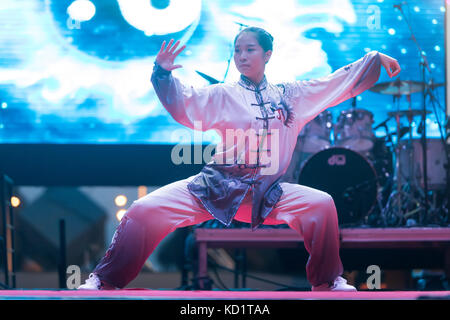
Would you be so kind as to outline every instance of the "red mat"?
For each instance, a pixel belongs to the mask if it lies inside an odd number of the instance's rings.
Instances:
[[[138,299],[155,300],[159,299],[170,300],[280,300],[415,300],[421,298],[434,299],[441,299],[450,298],[450,291],[370,291],[348,292],[336,292],[282,291],[188,291],[166,290],[126,289],[124,290],[99,291],[81,290],[0,290],[0,299],[40,299],[44,300],[51,299],[84,299],[88,300],[103,299]]]

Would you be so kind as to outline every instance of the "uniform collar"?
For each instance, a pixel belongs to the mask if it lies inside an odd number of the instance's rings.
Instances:
[[[245,75],[241,74],[240,76],[240,80],[238,82],[241,86],[249,90],[256,91],[261,91],[265,89],[266,89],[267,84],[267,80],[265,75],[264,74],[263,78],[259,84],[256,84],[251,80],[247,77]]]

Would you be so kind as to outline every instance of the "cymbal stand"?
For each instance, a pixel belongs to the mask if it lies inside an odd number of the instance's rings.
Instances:
[[[385,207],[382,211],[382,215],[389,225],[394,225],[398,226],[403,224],[405,219],[419,211],[420,202],[414,198],[412,192],[406,192],[403,190],[411,187],[410,180],[412,176],[410,174],[409,179],[402,180],[402,167],[400,157],[402,145],[400,143],[401,131],[400,118],[400,114],[398,111],[395,116],[397,131],[397,139],[394,150],[395,152],[395,159],[394,182],[395,188],[390,195]],[[410,160],[412,147],[411,142],[412,133],[410,127],[410,136],[407,151]],[[411,174],[411,168],[410,168],[414,161],[409,161],[409,167],[408,169]],[[408,211],[411,205],[415,205],[417,207],[411,211]],[[399,99],[400,95],[394,95],[394,101]],[[400,110],[400,104],[397,102],[397,109]]]
[[[406,149],[408,158],[408,174],[409,182],[412,181],[412,185],[411,183],[408,184],[413,186],[413,191],[417,191],[421,197],[424,197],[424,193],[422,189],[415,173],[415,167],[414,158],[415,152],[413,144],[412,122],[413,120],[412,108],[410,95],[407,95],[407,99],[409,103],[409,111],[412,112],[407,115],[408,123],[408,132],[409,136],[407,145]]]

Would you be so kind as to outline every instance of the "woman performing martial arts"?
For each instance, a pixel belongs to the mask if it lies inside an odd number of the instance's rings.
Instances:
[[[192,129],[201,131],[214,130],[221,135],[222,141],[217,144],[215,153],[199,174],[166,185],[133,202],[122,219],[104,256],[85,282],[79,289],[108,289],[123,288],[137,276],[146,260],[163,238],[178,228],[198,224],[215,218],[227,226],[234,220],[251,223],[252,231],[262,224],[272,225],[286,224],[302,236],[309,258],[306,267],[307,278],[314,291],[357,291],[342,278],[343,268],[339,254],[339,236],[338,217],[333,199],[325,192],[305,186],[279,181],[288,168],[301,128],[323,111],[360,94],[374,85],[379,78],[381,66],[385,68],[390,77],[396,76],[401,70],[397,60],[376,51],[369,52],[358,60],[337,70],[328,76],[313,80],[300,80],[276,84],[270,83],[265,75],[265,66],[271,58],[273,47],[273,37],[262,28],[248,27],[239,32],[234,41],[234,62],[241,75],[235,83],[219,83],[200,88],[195,88],[183,83],[173,75],[172,71],[183,66],[174,64],[175,59],[186,46],[172,40],[168,44],[164,41],[156,58],[151,80],[157,95],[162,104],[176,121]]]

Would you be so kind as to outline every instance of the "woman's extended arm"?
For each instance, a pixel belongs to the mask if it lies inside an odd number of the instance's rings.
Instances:
[[[296,112],[299,121],[305,123],[311,120],[327,108],[335,106],[350,98],[357,96],[374,85],[379,80],[381,64],[385,67],[390,77],[396,76],[400,72],[400,68],[396,60],[377,51],[371,51],[358,60],[339,69],[327,76],[312,80],[300,80],[293,82],[283,84],[285,90],[285,94]]]
[[[173,38],[165,49],[165,40],[156,58],[151,80],[157,95],[163,105],[176,121],[192,129],[200,129],[206,131],[215,127],[221,120],[220,112],[214,106],[220,103],[221,95],[221,91],[219,85],[211,85],[201,88],[195,88],[182,84],[178,78],[172,76],[172,70],[182,67],[181,65],[174,65],[174,61],[177,56],[185,47],[185,44],[179,49],[175,51],[179,43],[178,40],[172,48]],[[201,128],[193,123],[197,121],[201,122]]]

